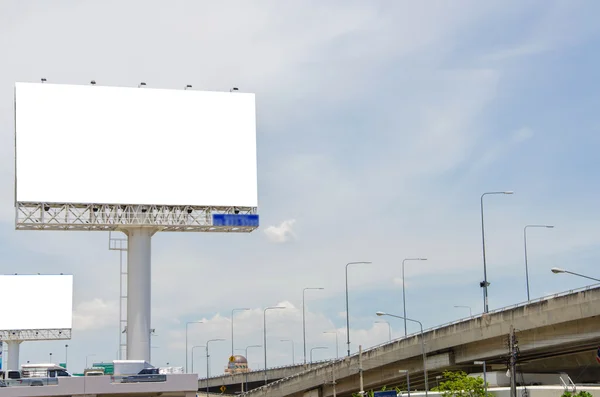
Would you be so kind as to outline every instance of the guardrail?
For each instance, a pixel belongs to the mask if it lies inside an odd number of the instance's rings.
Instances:
[[[551,299],[576,293],[590,290],[600,288],[600,283],[596,283],[588,286],[561,292],[545,296],[528,301],[506,306],[489,311],[487,315],[501,312],[521,307]],[[273,382],[248,391],[242,394],[245,395],[286,381],[303,375],[312,371],[315,371],[328,365],[332,365],[358,356],[358,352],[344,358],[329,360],[326,364],[322,364],[316,367],[312,367],[305,370]],[[443,328],[477,318],[483,316],[484,312],[472,316],[466,317],[429,328],[423,330],[423,333],[431,332]],[[376,345],[362,351],[363,354],[381,347],[387,345],[391,344],[420,335],[421,331],[418,331],[396,339]]]
[[[166,382],[168,376],[164,374],[149,374],[147,375],[111,376],[111,383],[147,383]]]
[[[213,375],[207,378],[199,378],[199,380],[213,379],[236,375],[241,373],[250,375],[258,373],[263,373],[266,371],[263,369],[257,369],[255,370],[251,370],[247,372],[236,372],[235,374],[227,373],[222,374],[218,375]],[[294,364],[278,366],[271,367],[266,370],[268,371],[282,369],[298,367],[302,367],[305,365],[303,364]],[[315,361],[305,364],[308,366],[315,365],[319,365],[323,363],[328,363],[332,361],[331,359],[325,359],[323,360]]]
[[[600,288],[600,283],[594,284],[579,288],[561,292],[545,296],[516,304],[506,306],[489,311],[488,311],[487,315],[501,312],[521,307],[551,299],[593,289]],[[429,332],[481,317],[485,313],[481,313],[471,316],[465,317],[425,329],[423,329],[423,333]],[[381,343],[364,350],[363,353],[398,341],[420,335],[420,331],[418,331],[407,335],[407,336],[394,339],[390,341]],[[353,356],[358,354],[356,352]]]

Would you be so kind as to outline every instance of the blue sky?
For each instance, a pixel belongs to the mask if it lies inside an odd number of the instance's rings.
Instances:
[[[190,330],[191,346],[213,338],[229,338],[229,316],[233,307],[249,307],[254,310],[236,315],[236,347],[262,343],[262,308],[281,303],[290,308],[269,315],[269,366],[290,363],[289,347],[278,340],[293,338],[298,361],[301,357],[301,288],[315,286],[327,288],[307,295],[308,346],[330,346],[319,358],[335,355],[332,339],[321,332],[338,328],[341,352],[345,350],[344,264],[349,261],[370,260],[374,265],[351,268],[350,282],[352,351],[385,341],[388,329],[372,323],[378,310],[402,314],[401,262],[404,257],[425,256],[429,261],[406,266],[407,312],[428,327],[460,318],[468,312],[453,305],[469,305],[475,314],[482,311],[481,288],[482,272],[479,197],[484,191],[515,190],[515,195],[486,197],[486,233],[491,309],[525,301],[523,226],[547,222],[556,228],[529,230],[530,292],[536,297],[587,285],[586,279],[550,273],[554,265],[598,277],[599,231],[597,168],[600,133],[598,82],[600,34],[596,19],[600,6],[592,1],[436,2],[335,1],[329,2],[179,2],[175,5],[156,2],[54,2],[50,5],[25,6],[15,0],[0,3],[0,50],[7,60],[0,65],[0,273],[73,273],[75,277],[74,327],[69,356],[71,369],[82,369],[87,354],[103,360],[115,359],[118,331],[118,255],[108,250],[106,233],[15,232],[13,207],[13,86],[15,81],[38,81],[42,77],[57,83],[136,86],[142,80],[152,87],[227,90],[233,86],[257,95],[259,197],[262,228],[249,235],[157,234],[153,241],[153,325],[157,330],[152,354],[156,364],[184,365],[184,322],[205,318],[206,324]],[[21,360],[45,361],[48,351],[61,358],[65,342],[24,343]],[[230,348],[230,341],[214,345],[212,373],[222,371]],[[256,351],[249,361],[252,366],[262,366],[262,352]],[[390,319],[396,337],[401,335],[402,322]],[[195,367],[206,371],[202,359]]]

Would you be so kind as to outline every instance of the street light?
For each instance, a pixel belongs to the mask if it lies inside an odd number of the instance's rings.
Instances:
[[[207,361],[206,378],[207,382],[206,387],[206,391],[208,397],[209,394],[209,381],[208,381],[210,374],[209,367],[210,369],[210,363],[209,346],[210,342],[214,342],[223,341],[226,339],[217,338],[219,339],[212,339],[207,341],[205,347],[206,345],[206,357]]]
[[[231,356],[234,356],[234,312],[237,311],[246,311],[251,310],[248,308],[235,308],[237,309],[232,309],[231,320]]]
[[[303,311],[302,315],[303,327],[303,338],[304,364],[306,364],[306,334],[305,313],[305,291],[308,290],[322,290],[325,288],[319,287],[308,287],[303,289],[302,296],[302,305]]]
[[[550,270],[555,274],[564,273],[570,274],[585,278],[600,282],[600,279],[595,278],[580,274],[573,272],[560,268],[555,267]]]
[[[285,339],[279,341],[284,342],[290,342],[292,349],[292,365],[295,365],[295,351],[294,344],[293,340]]]
[[[405,278],[404,274],[405,262],[408,261],[425,261],[428,259],[426,258],[404,258],[402,262],[402,286],[403,298],[404,316],[405,320],[404,321],[405,337],[407,336],[407,332],[406,313],[406,309],[405,288]]]
[[[246,354],[245,356],[247,364],[247,369],[245,379],[246,387],[246,391],[248,391],[248,373],[250,369],[249,367],[248,350],[250,348],[258,348],[263,346],[261,345],[249,345],[251,346],[247,346],[245,350],[246,350]]]
[[[263,334],[264,338],[264,366],[265,386],[268,382],[267,367],[267,336],[266,338],[267,333],[266,322],[266,313],[268,310],[281,309],[285,309],[285,307],[281,306],[276,306],[272,307],[268,307],[264,309],[264,326],[263,330],[264,330]]]
[[[312,360],[313,351],[319,349],[327,349],[327,347],[314,347],[310,349],[310,362],[312,366],[313,358]]]
[[[50,361],[48,362],[52,363],[52,354],[50,351],[49,355]]]
[[[529,287],[528,268],[527,242],[527,228],[548,228],[550,229],[555,227],[552,225],[526,225],[524,228],[524,245],[525,263],[526,277],[527,299],[528,303],[530,300],[530,291]]]
[[[410,397],[410,378],[409,371],[407,370],[400,370],[397,372],[401,373],[405,373],[406,374],[407,382],[407,393],[408,397]]]
[[[91,357],[96,356],[96,354],[89,354],[91,355],[87,355],[86,358],[86,370],[88,367],[88,358]]]
[[[483,365],[483,369],[484,385],[484,396],[488,397],[487,396],[487,389],[486,370],[486,361],[474,361],[474,364],[477,365]]]
[[[65,367],[69,368],[68,367],[68,349],[69,345],[67,344],[65,344]]]
[[[200,347],[207,347],[204,345],[195,345],[197,346],[192,346],[191,353],[192,356],[191,361],[191,367],[192,375],[194,372],[194,349]]]
[[[249,345],[251,346],[247,346],[245,350],[246,351],[245,355],[246,353],[245,359],[246,357],[247,362],[249,362],[248,359],[248,349],[253,348],[259,348],[263,346],[261,345]]]
[[[387,324],[388,328],[389,340],[390,342],[392,339],[392,332],[390,323],[386,321],[375,321],[375,323],[383,323]]]
[[[426,362],[426,356],[424,344],[424,339],[423,328],[422,323],[416,320],[405,318],[404,317],[391,314],[379,311],[375,313],[378,316],[388,316],[406,320],[409,321],[418,323],[420,325],[421,333],[421,345],[423,360],[423,364],[425,387],[425,395],[428,396],[428,378]]]
[[[349,328],[350,330],[349,323],[349,313],[348,292],[348,267],[349,265],[358,264],[371,264],[371,262],[365,261],[361,261],[357,262],[350,262],[346,264],[345,270],[346,292],[346,305],[347,339],[347,352],[349,357],[350,355],[350,339]]]
[[[483,200],[484,196],[489,195],[503,194],[510,195],[515,192],[509,191],[504,191],[500,192],[487,192],[482,194],[480,199],[481,207],[481,214],[482,236],[482,247],[483,257],[484,277],[484,281],[479,284],[483,288],[484,306],[484,313],[488,313],[488,289],[489,284],[487,280],[487,274],[486,257],[485,246],[484,211]]]
[[[186,324],[185,343],[185,352],[186,358],[185,363],[185,372],[188,373],[188,326],[191,324],[201,324],[204,322],[202,321],[195,321],[191,322],[187,322]]]
[[[336,359],[339,359],[339,355],[338,340],[338,334],[337,330],[335,331],[326,331],[322,333],[327,334],[335,334],[336,352]]]
[[[472,317],[472,310],[470,306],[460,305],[455,305],[454,308],[465,308],[469,309],[470,317]]]

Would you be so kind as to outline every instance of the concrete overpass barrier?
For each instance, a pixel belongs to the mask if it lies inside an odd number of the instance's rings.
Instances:
[[[265,370],[255,370],[247,373],[226,374],[210,377],[208,379],[208,384],[209,390],[216,390],[222,386],[226,386],[229,390],[238,387],[243,382],[247,381],[250,385],[264,382],[265,376]],[[276,367],[269,368],[267,371],[267,378],[269,382],[288,377],[316,366],[331,362],[331,360],[323,360],[314,362],[311,364],[300,364]],[[200,390],[206,389],[207,385],[207,378],[203,378],[198,380]]]
[[[113,382],[112,376],[62,377],[58,378],[58,384],[45,386],[21,386],[3,387],[0,391],[0,396],[5,397],[74,397],[78,396],[113,397],[121,397],[128,394],[143,396],[156,396],[160,395],[172,397],[196,397],[197,390],[196,385],[196,376],[191,374],[172,374],[166,376],[166,381],[162,382],[118,383]]]
[[[600,313],[600,284],[554,295],[492,311],[486,314],[471,317],[425,330],[424,335],[428,369],[431,373],[460,365],[472,365],[473,361],[483,359],[501,362],[508,351],[505,340],[512,326],[516,329],[521,353],[531,358],[590,348],[600,341],[599,319]],[[332,380],[335,373],[337,394],[349,393],[358,389],[358,354],[349,357],[309,369],[251,391],[246,395],[277,397],[298,396],[315,389],[319,390],[319,397],[332,395]],[[412,385],[414,377],[422,371],[421,346],[420,332],[406,337],[363,351],[363,372],[366,388],[399,381],[398,369],[410,370]]]

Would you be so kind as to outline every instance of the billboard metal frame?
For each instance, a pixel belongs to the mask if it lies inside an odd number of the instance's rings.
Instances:
[[[19,341],[17,342],[28,341],[53,340],[70,340],[72,329],[43,329],[21,330],[0,330],[0,340],[5,342],[12,341]]]
[[[258,226],[214,226],[212,216],[216,214],[235,214],[244,215],[257,214],[257,207],[186,206],[113,204],[93,204],[30,202],[17,202],[15,208],[16,230],[63,230],[108,231],[120,230],[130,227],[149,226],[165,232],[209,232],[246,233],[254,231]]]

